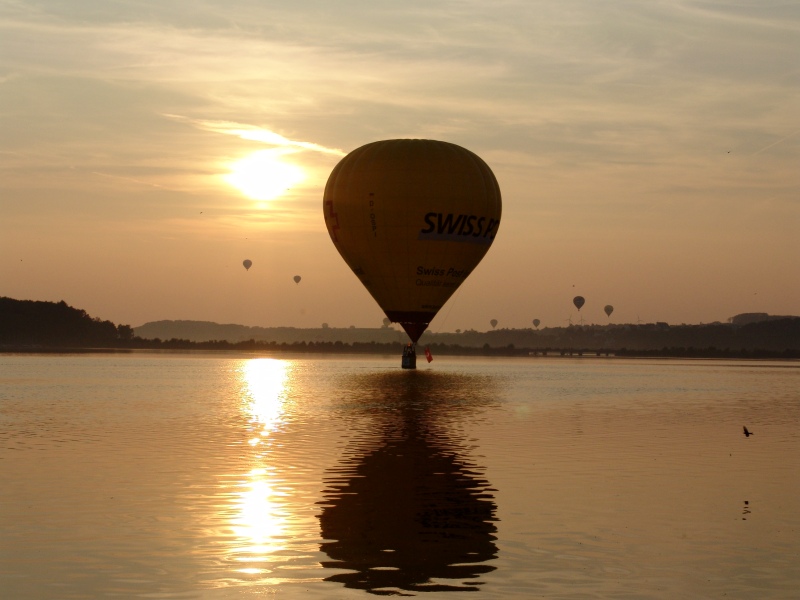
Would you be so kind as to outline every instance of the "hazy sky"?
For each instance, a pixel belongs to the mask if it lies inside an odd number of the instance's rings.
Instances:
[[[503,196],[503,220],[495,242],[485,259],[431,324],[432,331],[498,327],[530,327],[533,317],[550,327],[579,319],[570,299],[579,293],[588,299],[581,313],[587,322],[607,323],[603,305],[614,304],[613,322],[707,323],[745,312],[800,315],[800,3],[757,0],[364,1],[170,0],[0,0],[0,295],[20,299],[64,301],[97,317],[135,326],[160,319],[192,319],[265,326],[379,326],[384,316],[336,251],[324,226],[321,197],[328,174],[343,154],[374,140],[412,137],[448,140],[481,155],[497,176]],[[285,180],[288,191],[272,200],[262,176],[282,164],[267,180]]]

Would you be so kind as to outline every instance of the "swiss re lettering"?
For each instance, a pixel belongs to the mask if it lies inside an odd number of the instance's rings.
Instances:
[[[476,215],[429,212],[423,217],[424,225],[419,234],[418,239],[423,240],[452,241],[483,244],[491,244],[494,238],[499,225],[499,219]]]

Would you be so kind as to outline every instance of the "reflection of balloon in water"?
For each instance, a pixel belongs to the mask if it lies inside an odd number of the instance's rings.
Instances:
[[[252,261],[248,259],[245,259],[242,263],[246,270],[250,270],[249,269],[252,265]]]
[[[328,556],[319,563],[333,573],[324,580],[377,595],[409,596],[426,592],[479,591],[487,582],[483,576],[497,569],[495,490],[486,478],[485,467],[475,461],[474,450],[459,424],[495,401],[499,392],[493,379],[466,373],[427,377],[433,371],[421,371],[422,377],[388,376],[378,373],[343,379],[340,393],[332,394],[348,407],[342,425],[364,433],[353,437],[347,449],[324,475],[325,484],[319,514],[321,551]],[[358,390],[364,393],[351,399],[348,390]]]
[[[301,276],[297,275],[296,274],[293,278],[294,282],[297,284],[302,280]]]
[[[447,142],[413,139],[376,141],[354,150],[340,161],[329,176],[324,193],[323,208],[327,229],[336,248],[391,321],[400,323],[415,343],[440,309],[485,255],[497,232],[501,213],[501,195],[496,179],[484,161],[468,150]]]
[[[573,299],[573,303],[579,311],[584,304],[585,303],[585,299],[581,296],[577,296]]]
[[[538,319],[534,319],[532,322],[535,327],[538,328],[539,324],[540,324],[540,320]]]
[[[499,322],[495,319],[491,319],[490,322],[492,328],[495,328],[498,323]]]
[[[614,309],[612,305],[606,305],[604,308],[605,313],[610,317]]]

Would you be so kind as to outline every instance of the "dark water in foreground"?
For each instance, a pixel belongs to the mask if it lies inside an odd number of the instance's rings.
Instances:
[[[434,596],[464,592],[491,598],[799,598],[800,585],[800,367],[799,363],[540,358],[522,359],[437,358],[414,373],[399,370],[399,358],[318,358],[278,359],[210,355],[137,353],[130,355],[33,356],[0,354],[0,599],[132,598],[355,598],[366,594]],[[743,424],[755,433],[746,439]]]

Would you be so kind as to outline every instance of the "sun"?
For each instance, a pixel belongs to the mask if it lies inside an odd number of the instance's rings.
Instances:
[[[297,165],[281,160],[281,156],[285,151],[280,152],[270,149],[256,151],[232,164],[230,173],[224,177],[227,182],[242,192],[246,196],[254,200],[265,201],[276,199],[293,186],[303,181],[305,177],[303,170]]]

